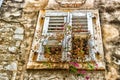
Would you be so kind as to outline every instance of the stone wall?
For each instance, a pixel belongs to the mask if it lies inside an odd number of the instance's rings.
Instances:
[[[76,75],[69,73],[69,71],[67,70],[26,70],[26,64],[28,59],[30,48],[32,41],[36,25],[38,14],[39,8],[37,9],[32,9],[27,6],[28,7],[27,10],[25,5],[29,3],[29,0],[23,1],[25,0],[4,0],[4,1],[1,8],[0,9],[0,80],[83,80],[85,79],[76,76]],[[102,32],[103,38],[105,55],[106,69],[105,73],[100,71],[93,72],[89,72],[85,75],[89,75],[91,76],[91,80],[105,80],[103,79],[110,80],[120,80],[120,26],[120,1],[118,0],[95,0],[94,4],[94,8],[99,9],[100,11],[100,15]],[[43,8],[47,6],[47,4],[50,5],[55,4],[51,2],[48,3],[47,1],[49,0],[46,0],[46,3],[41,7]],[[54,7],[53,5],[52,8],[52,9],[56,6],[56,2]],[[30,0],[31,2],[33,1],[31,0]]]

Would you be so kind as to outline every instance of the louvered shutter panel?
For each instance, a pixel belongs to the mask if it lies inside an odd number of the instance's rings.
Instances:
[[[72,25],[72,30],[73,34],[77,35],[78,36],[83,36],[81,35],[86,36],[84,35],[88,36],[86,35],[91,35],[91,37],[88,41],[88,44],[90,48],[89,51],[89,55],[87,55],[91,57],[87,57],[86,60],[95,60],[95,56],[93,48],[94,44],[93,35],[94,35],[93,30],[92,15],[90,12],[73,12],[71,16],[70,24]]]
[[[72,16],[71,21],[72,19],[71,23],[72,21],[73,33],[83,34],[81,33],[87,33],[88,32],[88,28],[87,15],[86,13],[82,13],[78,12],[79,13],[76,12],[72,13],[72,14],[71,18]]]
[[[46,11],[44,23],[42,34],[43,35],[47,35],[49,37],[51,35],[56,35],[58,33],[62,33],[63,35],[64,31],[63,33],[64,29],[64,25],[67,21],[67,13],[63,12],[53,12],[55,11],[51,12],[48,11],[47,13]],[[47,44],[48,42],[50,46],[51,43],[54,43],[58,41],[53,39],[54,40],[50,40],[46,39],[47,40],[43,42],[43,46],[41,42],[40,46],[39,53],[37,60],[38,61],[46,61],[45,56],[44,58],[44,53],[42,52],[45,52],[45,45],[49,45]],[[61,51],[61,55],[62,57],[62,53]],[[58,61],[54,61],[52,62],[56,62]],[[60,44],[61,46],[63,45],[61,44]]]
[[[48,12],[47,14],[46,12],[45,18],[43,30],[42,35],[53,34],[57,33],[58,32],[63,32],[63,26],[65,22],[66,24],[67,18],[67,13],[61,12]]]

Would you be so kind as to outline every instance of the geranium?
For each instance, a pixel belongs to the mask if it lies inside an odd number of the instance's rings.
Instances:
[[[86,76],[85,79],[88,80],[91,78],[88,76]]]
[[[96,62],[95,67],[96,71],[98,68],[98,64]]]
[[[76,62],[70,62],[70,64],[76,67],[79,67],[79,64]]]

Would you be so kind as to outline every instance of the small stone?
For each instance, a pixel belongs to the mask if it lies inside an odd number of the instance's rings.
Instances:
[[[43,77],[39,80],[48,80],[48,78],[47,77]]]
[[[17,69],[17,63],[16,62],[12,62],[12,63],[6,66],[5,65],[5,69],[13,71],[13,70],[16,71]]]
[[[22,42],[18,41],[16,43],[16,47],[19,47],[21,43]]]
[[[115,54],[120,56],[120,48],[119,48],[115,50]]]
[[[43,9],[49,4],[47,3],[51,1],[48,0],[26,0],[26,2],[24,6],[25,7],[24,10],[27,11],[37,11],[41,9]]]
[[[9,47],[9,49],[8,47],[9,51],[15,53],[17,49],[16,47]]]
[[[107,21],[109,22],[114,20],[116,18],[114,16],[108,13],[103,13],[102,18]]]
[[[49,79],[55,79],[56,80],[55,77],[56,79],[56,75],[52,75],[47,79],[51,80]]]
[[[103,26],[103,35],[104,33],[103,38],[104,36],[103,40],[105,41],[109,41],[113,40],[117,38],[119,38],[119,30],[115,28],[117,26],[113,25],[111,25],[107,24]]]
[[[0,65],[0,70],[4,69],[3,68],[3,65]]]
[[[120,21],[120,17],[119,14],[120,16],[120,11],[115,11],[113,15]]]
[[[9,12],[5,12],[7,13],[4,13],[4,17],[10,17],[10,13]]]
[[[23,40],[24,38],[24,36],[22,35],[17,35],[17,34],[13,36],[14,39],[19,40]]]
[[[13,13],[10,15],[17,16],[15,17],[20,16],[21,16],[21,11],[17,11]]]
[[[22,66],[19,66],[19,68],[17,68],[21,71],[23,69]]]
[[[22,28],[18,28],[15,30],[15,34],[23,34],[24,33],[24,29]]]
[[[13,1],[19,2],[23,2],[23,0],[15,0]]]

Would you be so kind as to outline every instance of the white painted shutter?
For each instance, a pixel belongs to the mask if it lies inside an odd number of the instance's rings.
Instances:
[[[48,30],[49,23],[50,17],[45,17],[44,24],[43,28],[42,35],[46,35]]]
[[[95,60],[95,54],[94,49],[95,45],[94,38],[94,33],[93,29],[94,31],[93,26],[92,18],[92,14],[93,13],[89,12],[87,14],[88,27],[88,29],[90,33],[91,37],[89,41],[90,48],[90,52],[91,60]]]
[[[73,12],[71,18],[70,24],[72,25],[73,31],[72,32],[79,35],[86,34],[88,35],[89,33],[91,36],[91,37],[89,41],[88,42],[88,43],[90,47],[90,52],[89,50],[90,55],[89,53],[90,57],[90,60],[95,60],[95,53],[93,47],[95,44],[93,38],[94,34],[93,29],[92,14],[91,12]],[[79,32],[75,31],[78,30],[77,27],[80,26],[81,26],[80,31]],[[75,28],[77,29],[75,30],[74,31]]]
[[[82,12],[73,12],[71,17],[72,17],[70,22],[72,23],[70,23],[72,26],[74,34],[75,33],[81,34],[84,33],[88,33],[88,26],[87,17],[86,13]],[[76,31],[78,27],[79,26],[81,31],[79,32]]]
[[[63,25],[66,23],[67,19],[67,13],[61,12],[47,12],[49,13],[46,12],[44,24],[43,29],[42,35],[55,34],[53,33],[59,32],[63,32]]]
[[[59,32],[59,33],[63,33],[64,29],[64,25],[67,21],[67,13],[61,12],[53,12],[55,11],[49,12],[50,11],[46,12],[45,17],[44,24],[43,28],[42,35],[55,35]],[[38,56],[37,61],[46,61],[45,57],[44,56],[44,46],[42,46],[44,45],[48,45],[46,44],[48,43],[51,41],[49,39],[49,42],[48,41],[48,37],[50,36],[47,36],[47,38],[43,40],[43,44],[43,45],[42,45],[42,43],[40,43],[39,53]],[[56,41],[55,39],[54,41]],[[62,56],[62,53],[61,54]]]

